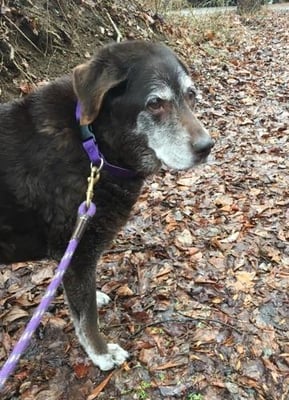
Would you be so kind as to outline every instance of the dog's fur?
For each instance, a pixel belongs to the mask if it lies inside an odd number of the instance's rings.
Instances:
[[[194,115],[195,90],[186,68],[169,48],[163,45],[140,41],[130,41],[117,44],[110,44],[100,49],[90,61],[75,68],[72,75],[63,77],[35,91],[24,98],[0,106],[0,263],[9,263],[47,257],[59,261],[62,256],[74,226],[78,205],[84,200],[90,163],[81,145],[79,125],[75,117],[76,101],[80,102],[82,110],[80,124],[92,124],[101,151],[109,162],[135,171],[136,177],[127,179],[116,177],[103,170],[95,191],[96,215],[87,230],[64,278],[64,286],[78,338],[93,362],[104,371],[122,363],[128,356],[127,352],[115,344],[107,344],[99,332],[97,323],[95,266],[102,252],[111,242],[115,234],[127,220],[131,209],[139,194],[144,178],[158,171],[162,163],[174,169],[186,169],[206,160],[213,143],[208,133]],[[106,303],[110,298],[99,294],[98,303]]]

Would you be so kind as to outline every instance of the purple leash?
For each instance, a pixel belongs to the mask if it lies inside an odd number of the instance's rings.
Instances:
[[[7,379],[15,369],[18,362],[21,356],[28,346],[31,338],[38,327],[44,314],[47,310],[64,275],[70,263],[89,221],[94,215],[96,211],[96,206],[92,202],[94,184],[98,181],[100,169],[104,169],[114,176],[122,178],[132,178],[137,175],[134,171],[110,164],[105,159],[99,150],[94,135],[89,126],[85,125],[80,125],[82,145],[91,163],[91,174],[88,180],[87,196],[86,201],[81,204],[78,210],[78,217],[76,225],[63,257],[58,266],[55,274],[45,293],[45,294],[20,338],[9,357],[0,370],[0,390],[1,392]],[[81,108],[78,102],[75,115],[77,121],[80,121],[81,113]]]
[[[94,203],[90,203],[89,209],[86,206],[86,202],[83,202],[78,209],[78,220],[74,231],[63,256],[58,266],[54,277],[46,290],[45,294],[35,311],[31,319],[12,352],[0,371],[0,390],[2,390],[5,383],[9,376],[14,370],[21,356],[29,344],[31,338],[37,329],[44,314],[47,310],[49,305],[54,297],[57,289],[60,284],[65,273],[75,252],[86,227],[90,219],[94,216],[96,209]]]

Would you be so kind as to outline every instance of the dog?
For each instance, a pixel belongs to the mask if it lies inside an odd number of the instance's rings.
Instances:
[[[109,246],[117,232],[126,222],[132,208],[138,197],[145,178],[157,172],[162,165],[177,170],[185,170],[206,161],[214,143],[208,132],[194,114],[196,91],[187,69],[172,50],[163,44],[144,41],[126,41],[119,43],[112,43],[100,48],[89,61],[76,67],[71,74],[53,81],[22,98],[0,105],[0,263],[4,264],[46,258],[60,261],[74,227],[78,207],[85,197],[90,169],[90,162],[82,146],[81,129],[89,127],[105,160],[113,169],[102,168],[99,181],[94,189],[96,213],[85,232],[63,280],[65,292],[78,338],[92,362],[102,370],[109,370],[123,363],[128,357],[128,353],[117,344],[108,343],[99,331],[96,307],[108,303],[109,297],[102,293],[96,293],[96,264],[102,253]],[[128,172],[126,177],[113,172],[121,169]],[[78,106],[79,117],[74,113]]]

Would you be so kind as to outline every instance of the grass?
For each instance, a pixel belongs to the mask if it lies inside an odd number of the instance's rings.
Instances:
[[[190,7],[190,4],[185,0],[141,0],[140,2],[145,9],[150,9],[155,13],[163,13],[175,10],[181,10]]]
[[[170,26],[174,27],[174,35],[177,39],[177,47],[187,48],[188,52],[192,54],[198,54],[200,48],[210,56],[218,54],[218,58],[223,59],[227,59],[227,50],[230,46],[230,51],[244,43],[247,39],[247,27],[242,24],[239,17],[234,13],[220,13],[197,15],[193,9],[185,15],[177,15],[174,13],[170,13],[166,14],[166,20]]]
[[[198,47],[200,47],[210,56],[214,56],[217,51],[220,60],[225,61],[228,55],[227,52],[228,47],[230,52],[234,51],[234,48],[250,44],[247,43],[248,37],[247,32],[248,28],[243,22],[243,18],[234,11],[223,11],[211,13],[205,12],[201,14],[196,12],[195,8],[186,0],[139,0],[146,10],[150,10],[152,14],[156,13],[162,15],[166,24],[169,26],[168,31],[164,27],[164,33],[175,38],[176,49],[182,48],[187,50],[185,56],[190,56],[198,53]],[[230,0],[213,0],[220,6],[226,6]],[[255,18],[261,18],[267,12],[265,7],[255,15]],[[199,8],[208,5],[210,0],[200,0]],[[242,0],[245,1],[260,1],[258,0]],[[183,10],[186,10],[184,14]]]
[[[204,399],[203,395],[202,395],[198,393],[192,393],[188,395],[186,400],[204,400]]]
[[[197,46],[201,43],[219,42],[221,47],[222,43],[227,44],[239,40],[240,34],[239,30],[235,35],[235,24],[236,14],[227,12],[211,13],[198,14],[187,0],[139,0],[140,4],[147,10],[149,10],[153,14],[159,14],[163,16],[165,21],[174,32],[173,36],[178,36],[177,48],[184,41]],[[227,4],[229,0],[213,0],[222,6]],[[200,0],[200,8],[209,4],[209,0]],[[187,11],[184,13],[180,11],[185,10]]]
[[[144,382],[141,382],[139,387],[136,392],[137,392],[138,398],[140,400],[144,400],[148,399],[149,395],[147,391],[151,386],[151,383],[147,381],[142,381]]]

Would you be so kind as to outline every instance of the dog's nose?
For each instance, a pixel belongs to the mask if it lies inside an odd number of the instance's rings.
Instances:
[[[209,137],[199,140],[197,143],[196,142],[193,146],[194,151],[199,154],[203,154],[208,155],[210,152],[215,143],[213,139]]]

